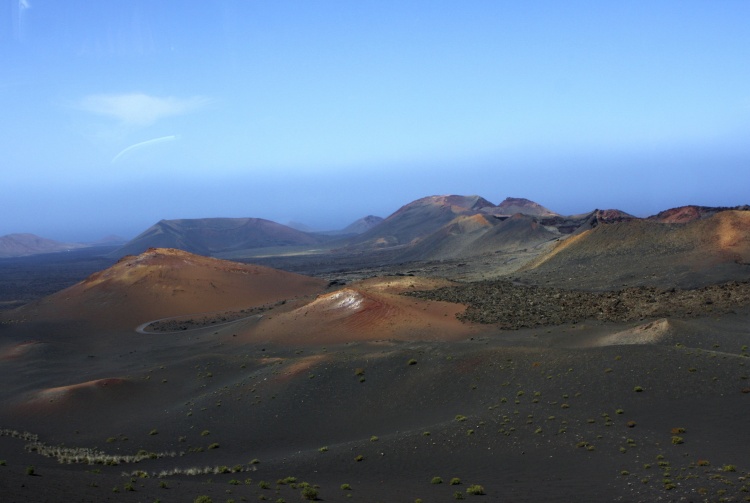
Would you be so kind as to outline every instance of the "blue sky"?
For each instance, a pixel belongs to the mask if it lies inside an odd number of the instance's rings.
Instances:
[[[282,1],[206,0],[104,2],[92,0],[0,0],[0,233],[29,232],[61,240],[94,240],[112,232],[130,238],[162,218],[261,217],[283,222],[297,221],[319,229],[339,228],[367,214],[386,216],[411,200],[431,194],[478,194],[496,203],[509,196],[530,198],[556,211],[568,214],[615,207],[643,217],[682,204],[733,205],[750,203],[750,1],[565,1]]]

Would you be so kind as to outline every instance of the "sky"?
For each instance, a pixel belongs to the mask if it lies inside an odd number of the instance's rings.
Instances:
[[[680,205],[731,206],[750,203],[750,4],[747,0],[695,1],[441,1],[131,0],[123,3],[93,0],[0,0],[0,235],[27,232],[62,241],[92,241],[113,233],[130,239],[161,219],[219,217],[261,217],[282,223],[297,222],[319,230],[342,228],[368,213],[385,217],[413,199],[436,194],[478,194],[497,204],[507,197],[526,197],[564,215],[614,207],[642,217]]]

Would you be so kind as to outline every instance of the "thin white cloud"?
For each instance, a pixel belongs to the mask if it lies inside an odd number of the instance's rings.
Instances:
[[[112,118],[128,125],[145,126],[152,124],[166,117],[186,114],[203,107],[212,101],[208,98],[198,96],[187,98],[165,97],[150,96],[139,92],[130,94],[105,94],[91,95],[84,98],[78,103],[78,108],[91,113]]]

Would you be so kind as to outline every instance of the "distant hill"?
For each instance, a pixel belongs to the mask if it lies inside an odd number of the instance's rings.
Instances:
[[[256,218],[206,218],[198,219],[162,220],[157,223],[112,253],[114,257],[141,253],[150,248],[174,248],[197,254],[209,256],[214,254],[249,249],[284,246],[313,246],[327,241],[325,236],[300,231],[272,221]]]
[[[655,215],[648,217],[649,220],[665,223],[685,223],[712,216],[720,212],[732,209],[740,211],[750,211],[750,206],[724,207],[711,207],[691,205],[687,205],[662,211]]]
[[[341,230],[341,234],[361,234],[369,230],[383,222],[384,218],[372,215],[367,216],[357,220]]]
[[[493,207],[483,208],[483,212],[497,216],[504,215],[508,216],[520,213],[521,214],[542,217],[549,217],[558,216],[558,214],[548,209],[533,201],[523,198],[516,198],[508,197],[498,205]]]
[[[64,243],[49,239],[43,238],[33,234],[24,233],[22,234],[11,234],[0,237],[0,258],[17,257],[73,250],[87,247],[87,245],[76,243]]]
[[[407,244],[429,235],[450,222],[459,215],[473,215],[486,207],[495,207],[492,203],[479,196],[443,195],[445,196],[431,196],[419,199],[403,206],[384,220],[380,224],[356,237],[349,242],[350,247],[380,248]]]

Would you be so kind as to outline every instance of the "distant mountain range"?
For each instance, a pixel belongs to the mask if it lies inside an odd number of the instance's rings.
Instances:
[[[111,253],[111,257],[140,254],[150,248],[174,248],[201,255],[239,258],[256,256],[260,253],[281,253],[284,249],[357,254],[389,249],[393,260],[408,261],[446,260],[492,253],[512,252],[531,249],[591,230],[602,224],[625,223],[633,221],[657,224],[683,224],[706,219],[729,210],[750,211],[749,206],[725,207],[686,206],[666,210],[644,220],[617,209],[595,210],[584,214],[564,216],[527,199],[509,197],[497,205],[477,195],[441,195],[421,198],[404,205],[385,219],[370,215],[357,220],[340,231],[310,232],[258,218],[217,218],[161,220]],[[28,234],[16,234],[0,237],[0,258],[71,250],[93,245],[61,243]]]
[[[6,258],[19,257],[43,254],[63,252],[98,246],[115,246],[124,244],[126,240],[117,236],[108,236],[100,240],[89,243],[67,243],[45,238],[29,233],[17,233],[0,236],[0,258]]]
[[[73,250],[85,247],[86,245],[75,243],[64,243],[49,239],[44,238],[31,234],[26,233],[24,234],[11,234],[0,237],[0,258],[24,256]]]

